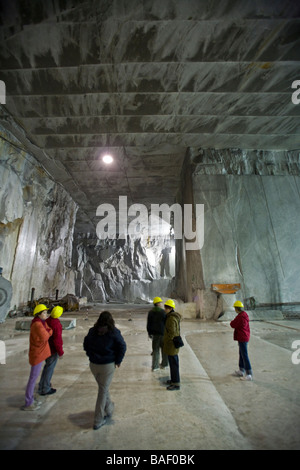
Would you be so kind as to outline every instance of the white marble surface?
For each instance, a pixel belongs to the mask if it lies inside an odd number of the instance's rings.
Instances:
[[[75,292],[74,270],[71,268],[73,232],[75,221],[77,206],[66,191],[54,182],[38,164],[33,157],[7,142],[0,140],[0,221],[1,225],[0,236],[0,258],[4,277],[12,283],[12,297],[9,309],[20,308],[26,308],[31,296],[31,289],[35,287],[35,299],[45,296],[54,297],[57,288],[60,296]],[[16,144],[20,145],[12,135],[5,134],[6,139]]]
[[[232,175],[196,175],[194,179],[194,189],[195,203],[205,203],[205,228],[204,245],[201,251],[205,285],[208,290],[211,283],[241,283],[241,290],[235,296],[243,298],[254,297],[258,303],[285,302],[300,302],[299,268],[300,260],[300,178],[296,176],[277,176],[241,175],[237,177]]]

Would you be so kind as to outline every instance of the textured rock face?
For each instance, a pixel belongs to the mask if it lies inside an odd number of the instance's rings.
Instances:
[[[24,306],[30,298],[31,288],[35,288],[36,297],[49,296],[54,296],[55,290],[59,289],[59,295],[63,295],[69,292],[74,292],[74,275],[71,265],[73,230],[76,216],[77,206],[63,188],[50,179],[45,172],[30,155],[18,148],[20,144],[12,135],[5,133],[5,140],[0,139],[0,153],[1,157],[0,168],[0,255],[3,268],[3,276],[11,282],[13,291],[11,303],[11,308]]]
[[[100,240],[94,235],[78,235],[75,241],[74,256],[74,263],[77,269],[76,292],[78,296],[86,297],[90,301],[113,301],[128,302],[151,301],[154,296],[169,296],[172,291],[175,259],[175,253],[168,241],[160,239],[152,240],[150,245],[144,238],[137,238],[133,239],[129,237],[125,240]]]
[[[241,284],[241,290],[236,293],[237,298],[246,299],[253,297],[257,304],[300,302],[299,272],[300,258],[300,199],[299,152],[265,152],[264,158],[259,158],[260,152],[225,151],[219,153],[215,152],[202,152],[194,161],[196,165],[193,177],[194,197],[195,203],[205,204],[205,222],[204,245],[201,251],[205,289],[209,291],[211,283],[231,283],[236,282]],[[214,175],[212,168],[218,168]],[[251,167],[250,162],[256,165]]]
[[[195,175],[250,175],[273,176],[286,176],[291,175],[296,176],[300,176],[300,155],[299,150],[284,151],[256,150],[250,150],[234,149],[233,148],[220,150],[214,149],[199,150],[191,149],[190,154],[193,163]]]

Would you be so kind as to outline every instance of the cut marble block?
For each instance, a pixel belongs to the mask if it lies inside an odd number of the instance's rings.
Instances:
[[[30,318],[26,318],[19,320],[16,321],[15,329],[18,330],[30,330],[30,326],[33,318],[32,317]],[[63,330],[66,330],[71,329],[76,327],[76,318],[61,318],[60,321],[62,325]]]
[[[7,315],[9,311],[12,295],[12,286],[10,282],[1,276],[0,277],[0,323],[4,322]]]

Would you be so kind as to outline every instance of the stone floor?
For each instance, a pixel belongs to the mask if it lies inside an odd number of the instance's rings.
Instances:
[[[249,346],[249,355],[254,371],[254,382],[243,382],[231,375],[237,367],[238,350],[228,322],[207,322],[200,320],[183,320],[181,328],[186,343],[180,352],[181,391],[166,391],[165,381],[169,378],[168,370],[151,371],[151,344],[145,329],[148,306],[114,306],[110,308],[115,320],[125,339],[128,349],[121,367],[116,369],[111,388],[111,395],[115,405],[114,415],[105,426],[96,431],[92,429],[97,387],[88,365],[88,360],[82,348],[83,338],[98,316],[101,306],[70,313],[64,313],[63,317],[76,318],[76,328],[63,331],[65,356],[57,363],[52,384],[57,390],[56,394],[41,398],[44,405],[36,412],[26,412],[19,410],[24,402],[24,393],[29,373],[28,355],[28,331],[15,331],[16,319],[8,319],[0,325],[0,339],[6,343],[6,364],[0,364],[0,450],[6,450],[136,450],[245,450],[300,449],[300,364],[294,364],[291,358],[300,359],[300,341],[298,346],[299,354],[292,346],[293,342],[300,339],[300,320],[250,322],[252,335]]]

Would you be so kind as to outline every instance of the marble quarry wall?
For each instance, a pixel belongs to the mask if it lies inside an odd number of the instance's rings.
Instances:
[[[174,283],[175,265],[175,252],[168,240],[160,238],[149,239],[142,237],[133,239],[129,237],[125,240],[115,239],[100,240],[93,234],[77,234],[74,246],[73,264],[76,269],[76,294],[81,297],[86,297],[88,301],[137,303],[142,302],[151,302],[154,296],[167,297],[171,295]]]
[[[204,291],[199,290],[204,298],[204,317],[214,316],[214,310],[219,308],[219,314],[224,306],[216,304],[216,294],[211,292],[211,284],[220,283],[241,283],[241,289],[235,295],[237,299],[244,300],[248,304],[272,308],[272,304],[296,304],[300,302],[299,268],[300,264],[300,197],[299,152],[259,152],[227,151],[219,152],[215,150],[204,152],[193,158],[193,188],[194,204],[204,204],[205,215],[204,232],[204,243],[201,254]],[[225,304],[234,300],[234,294],[228,298],[224,295]]]
[[[70,293],[74,293],[75,285],[75,275],[71,265],[72,258],[73,231],[76,218],[77,206],[65,190],[51,179],[32,156],[22,150],[19,142],[9,133],[1,132],[0,147],[0,265],[3,269],[3,278],[10,282],[12,287],[12,296],[10,306],[10,310],[25,308],[31,297],[31,289],[35,287],[35,298],[46,296],[54,297],[57,288],[60,296]],[[2,321],[10,311],[2,312]]]

